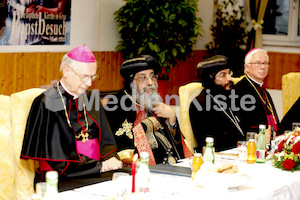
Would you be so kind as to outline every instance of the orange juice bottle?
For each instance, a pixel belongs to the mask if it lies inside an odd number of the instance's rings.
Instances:
[[[197,172],[200,168],[203,162],[202,159],[202,154],[200,153],[195,153],[193,158],[192,165],[192,173],[191,177],[192,179],[193,180]]]
[[[255,157],[256,147],[255,139],[249,139],[247,146],[247,157],[246,162],[250,164],[254,164],[256,159]]]

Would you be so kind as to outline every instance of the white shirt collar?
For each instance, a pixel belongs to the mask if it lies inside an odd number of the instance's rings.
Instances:
[[[78,97],[79,96],[75,95],[68,90],[64,85],[62,80],[61,78],[60,82],[62,86],[65,90],[66,91],[73,96],[73,99],[77,99]]]
[[[247,75],[248,78],[252,80],[252,81],[256,83],[257,83],[261,88],[264,82],[260,83],[261,82],[258,82],[251,77]]]

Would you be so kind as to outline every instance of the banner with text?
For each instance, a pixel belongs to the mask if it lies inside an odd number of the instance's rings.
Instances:
[[[71,4],[71,0],[0,0],[0,45],[70,45],[70,24]]]

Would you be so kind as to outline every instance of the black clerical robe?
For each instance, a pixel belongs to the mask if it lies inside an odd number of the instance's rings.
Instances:
[[[256,83],[250,79],[246,76],[240,81],[239,81],[235,87],[236,94],[239,96],[237,105],[240,109],[238,113],[239,117],[240,117],[243,128],[246,131],[253,131],[258,133],[259,124],[265,124],[266,126],[270,123],[267,118],[273,117],[275,123],[277,127],[273,127],[274,130],[279,130],[280,126],[278,118],[273,101],[269,93],[265,88],[261,87]],[[255,101],[254,108],[252,111],[248,111],[244,110],[240,104],[241,100],[244,95],[250,95],[254,97]],[[272,113],[267,106],[262,100],[258,93],[258,91],[263,98],[263,93],[264,91],[267,99],[263,101],[270,103],[269,106],[272,110]],[[252,105],[247,105],[248,108]]]
[[[101,161],[114,157],[118,157],[116,154],[116,144],[108,123],[102,106],[99,102],[99,98],[89,90],[87,92],[75,99],[59,84],[60,96],[57,86],[52,87],[37,97],[34,100],[28,117],[21,154],[21,158],[26,159],[31,159],[40,161],[40,167],[37,171],[36,176],[36,181],[42,180],[45,171],[51,170],[55,170],[59,172],[61,178],[71,178],[85,176],[93,174],[100,174]],[[88,140],[83,142],[83,137],[79,136],[82,130],[88,133]],[[84,100],[86,111],[84,111],[82,97]],[[68,120],[66,115],[68,115],[71,127],[68,124]],[[62,102],[61,94],[64,100]],[[98,99],[98,106],[96,104]],[[86,123],[87,119],[88,127]]]
[[[116,140],[118,148],[118,152],[127,149],[134,149],[137,151],[136,147],[134,134],[132,129],[136,126],[135,122],[139,116],[137,116],[136,105],[130,98],[131,96],[125,94],[124,89],[123,89],[116,94],[116,98],[111,99],[106,106],[104,106],[109,123]],[[163,163],[167,164],[167,160],[170,153],[176,159],[184,158],[183,146],[182,146],[180,129],[176,120],[176,134],[174,138],[172,135],[172,130],[169,123],[167,119],[158,118],[160,125],[158,132],[171,144],[172,148],[168,149],[165,145],[162,138],[159,138],[157,134],[150,130],[150,133],[149,133],[149,129],[153,129],[153,125],[149,119],[147,124],[147,120],[142,119],[140,123],[143,128],[145,133],[152,134],[152,132],[158,146],[154,147],[155,143],[151,148],[156,162],[156,164]],[[154,113],[146,109],[146,115],[150,116],[154,116]],[[150,142],[150,145],[154,144]]]
[[[202,151],[202,147],[206,145],[205,138],[208,137],[214,137],[214,146],[216,151],[220,151],[229,149],[237,147],[237,143],[238,139],[243,137],[244,132],[239,130],[240,125],[239,120],[235,112],[229,110],[230,105],[227,102],[229,101],[220,99],[221,100],[220,105],[224,105],[226,102],[226,107],[224,106],[224,110],[220,109],[220,108],[213,99],[212,96],[216,95],[212,93],[210,97],[205,90],[207,89],[203,89],[199,96],[194,99],[191,104],[189,111],[192,129],[197,142],[200,153]]]

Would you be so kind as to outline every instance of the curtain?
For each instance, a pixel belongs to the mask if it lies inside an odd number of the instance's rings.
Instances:
[[[0,0],[0,37],[3,33],[4,29],[2,29],[5,25],[6,16],[7,14],[7,10],[6,1],[4,0]]]
[[[252,26],[249,36],[248,34],[247,48],[246,50],[248,51],[253,48],[261,48],[262,46],[262,35],[263,21],[265,12],[268,2],[268,0],[246,0],[246,4],[248,12],[249,13],[252,25]]]

